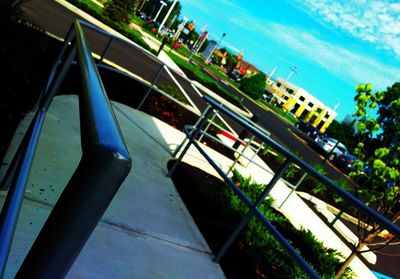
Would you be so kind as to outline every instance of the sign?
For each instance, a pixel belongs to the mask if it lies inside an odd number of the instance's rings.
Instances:
[[[200,35],[199,40],[202,41],[207,37],[208,33],[209,32],[205,31]]]

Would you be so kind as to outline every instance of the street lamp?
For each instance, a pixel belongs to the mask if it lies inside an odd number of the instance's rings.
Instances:
[[[163,1],[160,1],[161,6],[160,7],[160,8],[157,13],[154,19],[154,21],[156,21],[164,6],[168,6],[166,5],[168,4]]]
[[[162,29],[166,21],[170,15],[172,11],[178,0],[174,0],[174,1],[168,11],[162,22],[159,27],[159,31],[162,31]]]
[[[286,80],[286,81],[290,81],[289,80],[294,73],[297,73],[297,67],[295,66],[291,67],[290,68],[290,72]]]
[[[217,44],[216,44],[211,52],[205,61],[207,63],[209,62],[215,50],[221,43],[223,39],[226,35],[226,33],[223,33],[222,36]]]

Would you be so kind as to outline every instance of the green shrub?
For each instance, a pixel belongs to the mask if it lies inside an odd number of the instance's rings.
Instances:
[[[166,84],[157,84],[157,87],[169,95],[182,102],[188,104],[188,103],[187,99],[183,96],[182,92],[175,86],[170,85]]]
[[[241,82],[240,83],[240,89],[244,92],[251,97],[256,100],[260,99],[264,93],[265,90],[266,76],[263,72],[258,72],[258,73],[247,78],[243,78]]]
[[[108,0],[104,6],[104,9],[105,15],[115,22],[129,24],[135,12],[136,2],[138,1],[134,0]]]
[[[259,272],[267,277],[280,278],[308,278],[304,272],[294,261],[282,246],[257,218],[253,217],[249,222],[247,227],[243,234],[245,242],[243,249],[248,250],[249,256],[253,257]],[[263,215],[272,223],[298,252],[322,278],[332,278],[341,264],[342,255],[335,250],[324,247],[322,242],[318,241],[310,231],[302,230],[298,230],[292,226],[286,218],[271,207],[272,199],[268,197],[258,208]],[[242,192],[253,202],[258,198],[265,186],[251,182],[251,178],[245,178],[236,170],[234,169],[232,179]],[[237,214],[244,215],[250,210],[244,204],[232,191],[226,190],[226,194],[229,198],[231,207]],[[351,278],[351,271],[349,268],[341,278]]]

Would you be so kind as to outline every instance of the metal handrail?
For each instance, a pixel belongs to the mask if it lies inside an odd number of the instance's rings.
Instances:
[[[12,182],[0,216],[0,277],[3,276],[12,240],[33,158],[46,111],[76,56],[80,69],[82,81],[82,91],[79,97],[81,132],[82,157],[78,166],[54,207],[47,220],[25,259],[17,274],[18,278],[60,278],[65,276],[96,226],[114,196],[131,169],[131,158],[124,142],[123,137],[90,52],[79,21],[75,20],[74,24],[71,28],[42,95],[39,107],[33,120],[5,177],[5,183]]]
[[[334,191],[340,196],[351,203],[351,204],[364,213],[370,216],[374,219],[386,229],[394,234],[398,237],[400,237],[400,228],[363,203],[349,193],[315,170],[310,166],[302,160],[297,157],[278,143],[273,140],[261,132],[256,128],[243,121],[233,112],[227,109],[219,104],[209,97],[205,96],[204,99],[215,109],[222,112],[229,117],[236,121],[240,124],[276,150],[296,164],[305,171],[321,182],[329,188]]]
[[[249,208],[248,212],[217,254],[214,261],[219,262],[220,260],[250,220],[254,215],[262,222],[271,233],[273,233],[286,250],[302,268],[310,278],[319,278],[319,276],[305,261],[287,241],[262,214],[258,209],[258,207],[272,189],[278,180],[280,180],[286,169],[290,164],[294,163],[306,172],[335,192],[362,212],[371,217],[391,233],[400,238],[400,228],[367,206],[322,175],[282,146],[270,138],[250,123],[244,120],[233,112],[207,96],[202,97],[209,105],[203,114],[199,124],[195,126],[185,126],[184,132],[187,136],[179,147],[179,151],[174,153],[174,157],[177,156],[181,148],[183,149],[176,161],[169,171],[168,176],[171,176],[173,172],[181,161],[192,144],[194,145],[203,156],[224,180],[227,184]],[[235,121],[254,135],[286,157],[285,161],[278,172],[276,173],[258,198],[256,202],[252,203],[241,191],[221,168],[207,153],[196,140],[197,136],[202,133],[202,129],[214,109],[227,116]]]
[[[193,81],[182,75],[177,71],[173,68],[170,67],[152,53],[145,49],[137,45],[131,41],[121,36],[115,35],[89,22],[78,19],[82,26],[84,26],[87,28],[106,36],[110,38],[105,47],[99,59],[99,64],[103,63],[104,60],[111,46],[114,41],[118,41],[122,42],[146,55],[147,57],[160,64],[160,70],[156,74],[150,85],[151,87],[142,101],[142,104],[149,94],[151,90],[153,90],[155,84],[159,78],[161,70],[165,68],[171,71],[180,76],[184,80],[196,89],[205,92],[203,88],[199,87],[197,82]],[[232,128],[228,126],[232,133],[236,133]],[[124,73],[124,72],[115,68],[115,71],[119,72]],[[259,129],[265,129],[258,125]],[[197,111],[195,114],[199,114]],[[266,133],[270,133],[267,130]]]

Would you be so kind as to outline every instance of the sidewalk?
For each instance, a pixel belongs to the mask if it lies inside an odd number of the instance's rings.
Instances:
[[[171,180],[165,176],[167,162],[171,159],[170,153],[183,139],[183,134],[166,124],[141,112],[132,109],[120,104],[115,104],[114,110],[133,160],[132,170],[123,184],[67,276],[71,278],[225,278],[221,268],[213,262],[210,250],[179,196]],[[5,278],[13,278],[36,236],[79,161],[81,155],[79,125],[78,100],[76,96],[60,96],[55,99],[47,115],[29,180],[22,209],[6,271]],[[187,158],[205,166],[205,163],[199,155],[192,153]],[[1,194],[0,203],[4,202],[4,193]],[[15,133],[19,138],[22,127]],[[15,151],[15,144],[10,148]],[[26,126],[27,120],[21,124]]]

